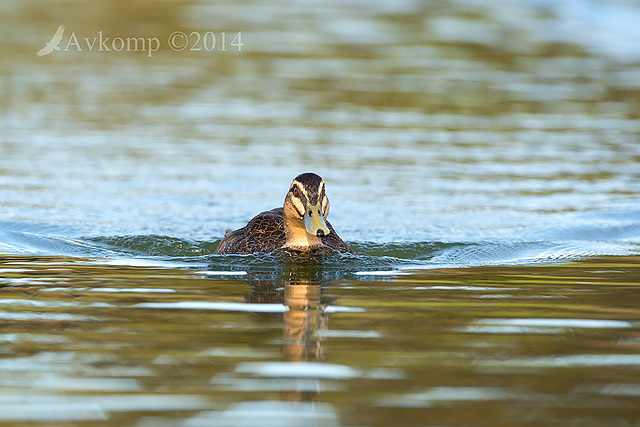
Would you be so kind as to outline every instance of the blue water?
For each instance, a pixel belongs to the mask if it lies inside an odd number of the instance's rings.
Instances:
[[[481,131],[439,130],[416,131],[411,123],[403,123],[413,141],[395,142],[391,133],[401,134],[404,129],[359,128],[362,139],[348,140],[351,129],[333,129],[336,124],[327,119],[325,132],[316,123],[309,132],[330,133],[333,142],[248,142],[243,145],[216,139],[159,141],[153,138],[130,139],[108,130],[100,142],[89,144],[85,136],[73,132],[38,143],[12,142],[28,132],[12,130],[3,144],[1,197],[0,250],[5,253],[98,257],[179,259],[196,262],[211,255],[226,229],[242,227],[255,213],[280,205],[292,177],[303,170],[314,170],[324,175],[331,204],[330,220],[345,240],[353,244],[358,255],[396,258],[394,267],[419,266],[542,263],[605,255],[638,254],[640,238],[640,181],[637,167],[640,145],[631,140],[637,129],[626,130],[617,144],[604,136],[621,130],[610,129],[608,120],[602,120],[602,131],[591,120],[591,129],[563,140],[564,130],[535,131],[542,143],[536,143],[528,130],[505,133],[498,127]],[[410,113],[416,124],[434,119]],[[462,136],[479,141],[454,142]],[[440,142],[430,140],[439,137],[455,140]],[[310,160],[300,161],[298,153]]]
[[[365,17],[357,4],[327,3],[310,10],[295,4],[263,6],[266,22],[254,21],[247,5],[167,5],[167,9],[147,10],[155,25],[143,27],[134,15],[117,12],[131,30],[122,34],[106,20],[89,25],[84,18],[64,17],[68,35],[165,36],[183,26],[180,15],[197,30],[243,32],[244,50],[174,52],[166,46],[150,57],[129,52],[58,52],[41,58],[33,54],[60,23],[56,20],[36,23],[21,11],[3,13],[9,49],[3,54],[0,157],[0,249],[1,253],[173,260],[218,262],[211,254],[226,230],[241,227],[255,214],[280,205],[292,177],[309,170],[324,176],[331,205],[330,221],[361,257],[383,257],[387,268],[545,263],[607,255],[638,254],[640,238],[640,134],[638,80],[640,53],[633,43],[639,9],[627,2],[604,3],[585,0],[567,3],[506,1],[489,5],[463,1],[438,6],[407,1],[392,8],[380,2],[369,6]]]

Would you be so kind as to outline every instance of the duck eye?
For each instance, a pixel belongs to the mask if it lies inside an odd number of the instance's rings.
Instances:
[[[299,197],[300,193],[299,187],[295,186],[292,188],[292,192],[294,196]]]

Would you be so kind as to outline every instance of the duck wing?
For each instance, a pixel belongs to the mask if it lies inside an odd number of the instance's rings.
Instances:
[[[271,252],[284,245],[285,241],[283,208],[277,208],[263,212],[257,215],[243,228],[233,231],[228,231],[216,250],[216,254],[248,254],[258,252]]]
[[[332,231],[327,235],[321,238],[323,244],[339,252],[344,253],[349,253],[353,254],[355,253],[350,246],[341,239],[335,231],[331,224],[326,220],[327,227]]]

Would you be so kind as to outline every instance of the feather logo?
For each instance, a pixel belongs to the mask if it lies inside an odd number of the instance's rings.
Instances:
[[[60,25],[57,29],[50,41],[40,50],[35,55],[40,56],[48,55],[55,50],[60,50],[59,45],[63,37],[65,29],[65,25]]]

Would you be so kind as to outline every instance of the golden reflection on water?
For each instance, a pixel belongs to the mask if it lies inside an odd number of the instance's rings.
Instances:
[[[286,345],[284,352],[284,359],[288,361],[296,361],[300,362],[315,361],[321,362],[326,360],[326,350],[323,345],[323,339],[321,334],[315,334],[319,331],[326,330],[328,316],[321,311],[320,303],[321,289],[320,284],[285,284],[285,294],[284,303],[289,309],[284,315],[284,331],[283,338]]]
[[[326,338],[323,332],[328,329],[329,315],[324,311],[330,301],[322,297],[322,281],[317,278],[321,270],[314,266],[304,266],[288,265],[284,273],[282,282],[273,280],[248,281],[253,292],[247,298],[248,302],[271,303],[282,303],[287,309],[283,314],[282,358],[284,362],[312,364],[308,366],[327,361],[327,351]],[[286,401],[298,402],[303,401],[315,402],[320,401],[322,387],[318,379],[317,385],[313,391],[308,388],[283,392],[282,399]]]
[[[536,423],[573,422],[578,419],[598,420],[607,424],[637,419],[638,385],[637,368],[640,364],[640,310],[634,302],[640,275],[637,258],[611,258],[547,267],[484,267],[425,271],[374,282],[364,280],[335,282],[324,280],[322,266],[289,265],[272,279],[250,272],[244,281],[215,279],[199,270],[100,265],[91,260],[38,257],[3,257],[0,263],[2,355],[0,361],[1,419],[26,421],[58,416],[57,420],[98,419],[127,423],[176,420],[211,425],[231,425],[232,418],[275,425],[285,417],[332,425],[388,425],[401,418],[404,425],[443,424],[467,425],[483,413],[491,426],[522,424],[519,412]],[[46,400],[63,406],[33,414],[33,405]],[[91,404],[94,411],[75,412],[80,404]]]

